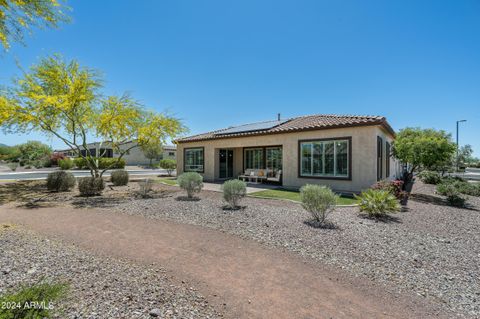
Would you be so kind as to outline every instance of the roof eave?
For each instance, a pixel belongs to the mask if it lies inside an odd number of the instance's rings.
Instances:
[[[222,136],[215,136],[195,139],[189,138],[179,139],[174,142],[178,144],[185,143],[189,143],[213,140],[236,138],[256,136],[291,133],[307,131],[323,130],[343,128],[353,127],[376,126],[380,125],[383,127],[395,138],[396,134],[392,127],[389,125],[385,118],[380,119],[380,120],[368,123],[342,124],[325,127],[321,127],[301,128],[293,129],[278,131],[267,131],[245,134],[234,134]]]

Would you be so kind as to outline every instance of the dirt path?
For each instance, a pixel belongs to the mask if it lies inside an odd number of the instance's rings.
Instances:
[[[110,212],[106,210],[87,210],[63,208],[15,209],[0,205],[0,222],[10,222],[24,225],[43,234],[53,235],[85,248],[105,254],[129,258],[142,262],[157,262],[171,271],[175,278],[191,280],[208,299],[229,317],[236,318],[416,318],[439,317],[430,310],[426,310],[417,300],[401,296],[393,296],[365,281],[347,279],[339,273],[309,262],[292,254],[267,249],[256,243],[248,241],[210,229],[158,220],[149,220],[142,217]]]

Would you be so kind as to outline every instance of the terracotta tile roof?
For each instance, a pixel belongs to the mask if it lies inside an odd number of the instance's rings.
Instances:
[[[334,128],[345,127],[380,125],[393,135],[395,135],[394,131],[388,123],[385,117],[379,116],[336,115],[324,114],[310,115],[297,117],[286,120],[275,126],[257,130],[252,130],[232,133],[228,133],[236,128],[240,131],[242,126],[249,127],[258,123],[261,128],[262,124],[277,121],[270,121],[247,124],[242,125],[190,136],[176,140],[178,143],[199,141],[217,139],[257,135],[277,134],[300,131],[328,129]]]

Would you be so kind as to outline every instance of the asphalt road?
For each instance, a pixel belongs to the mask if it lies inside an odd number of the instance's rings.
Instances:
[[[0,180],[25,180],[46,179],[47,175],[52,171],[42,171],[20,172],[0,172]],[[167,171],[163,169],[144,169],[130,170],[126,169],[131,176],[145,176],[154,175],[167,174]],[[90,176],[90,171],[81,170],[69,170],[75,177],[81,177]],[[109,176],[111,171],[107,171],[103,176]]]

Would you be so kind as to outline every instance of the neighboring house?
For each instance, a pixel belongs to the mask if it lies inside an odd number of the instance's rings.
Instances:
[[[280,177],[279,183],[288,188],[298,188],[308,183],[326,185],[337,191],[357,192],[369,187],[377,181],[383,179],[391,179],[399,175],[399,164],[391,157],[391,146],[396,134],[383,116],[311,115],[288,119],[247,124],[182,138],[177,141],[177,173],[195,171],[203,175],[206,181],[219,181],[235,178],[241,175],[263,175]]]
[[[150,163],[150,159],[146,158],[141,148],[139,147],[135,147],[129,151],[122,157],[125,161],[127,165],[147,165]],[[99,156],[111,158],[119,156],[119,153],[114,152],[114,150],[109,146],[108,142],[102,143],[97,142],[87,144],[87,148],[89,149],[91,154],[95,156]],[[176,159],[176,146],[164,146],[162,155],[161,155],[152,162],[158,161],[162,159]],[[75,150],[68,149],[64,150],[56,150],[55,153],[61,153],[66,156],[71,157],[77,157]],[[132,147],[134,142],[130,141],[121,145],[121,149],[127,149]],[[82,149],[81,152],[86,155],[86,150]]]

